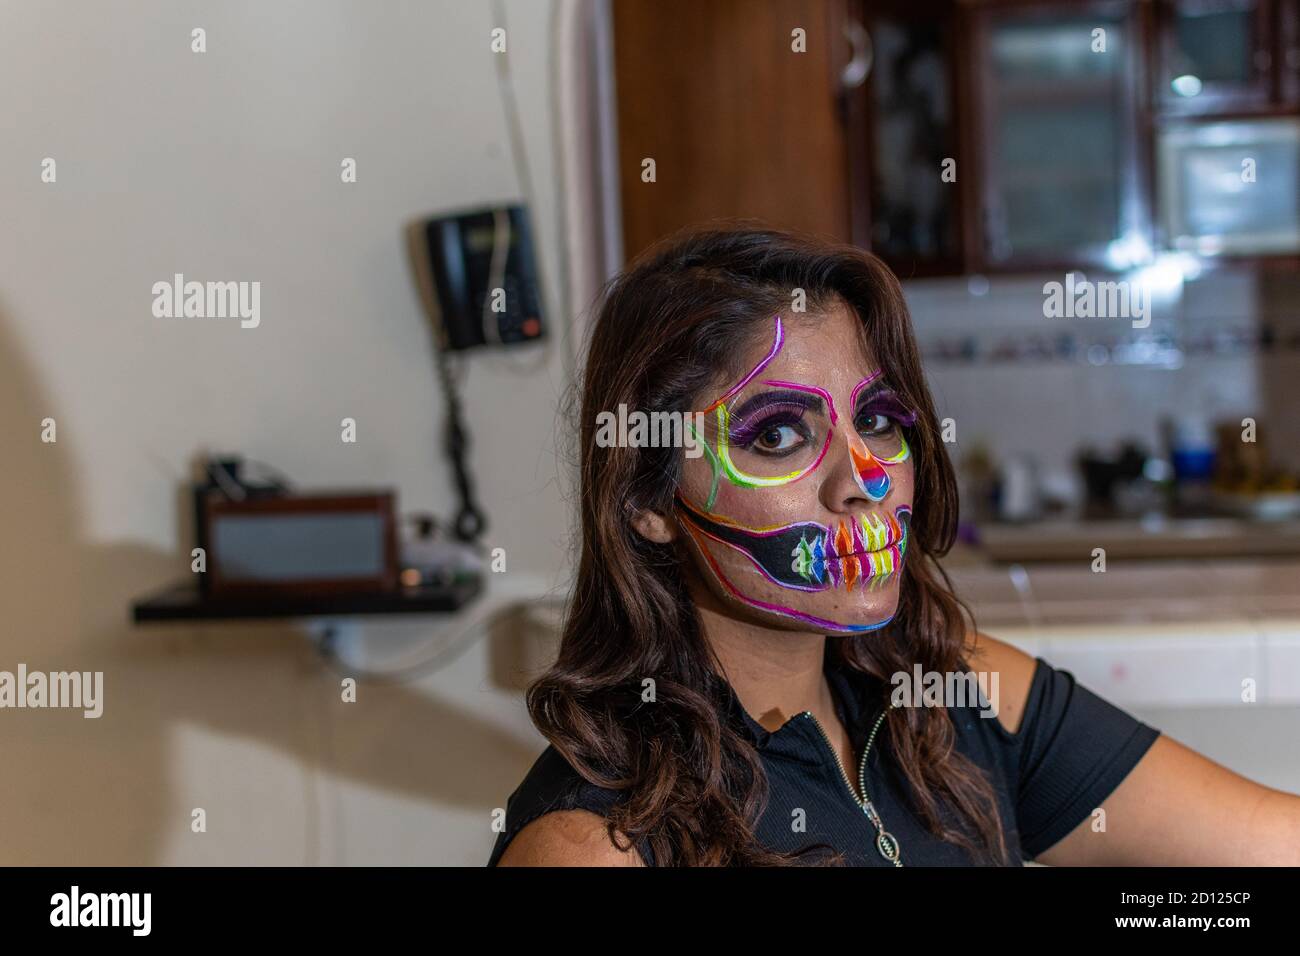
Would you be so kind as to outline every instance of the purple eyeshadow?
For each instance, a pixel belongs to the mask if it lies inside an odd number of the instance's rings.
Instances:
[[[800,423],[809,406],[807,402],[774,401],[748,412],[740,421],[733,420],[728,438],[732,445],[743,447],[751,443],[765,430],[770,427]]]
[[[910,427],[914,425],[916,420],[916,414],[901,403],[895,392],[887,388],[881,388],[870,392],[860,400],[855,418],[865,412],[886,415],[904,426]]]

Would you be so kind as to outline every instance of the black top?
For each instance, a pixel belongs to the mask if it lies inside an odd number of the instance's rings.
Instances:
[[[1012,861],[1032,859],[1066,836],[1112,793],[1158,737],[1160,732],[1078,685],[1073,675],[1038,658],[1020,727],[1012,735],[995,716],[982,716],[979,704],[948,707],[955,729],[955,748],[991,775]],[[758,751],[768,775],[770,797],[754,831],[759,841],[770,849],[788,852],[821,842],[837,848],[851,865],[892,866],[876,848],[876,829],[848,787],[838,761],[816,723],[800,714],[771,733],[751,718],[729,686],[729,719],[746,733]],[[535,818],[554,810],[585,809],[603,816],[623,794],[589,784],[552,747],[548,746],[506,803],[506,829],[499,834],[488,864],[494,867],[515,835]],[[976,863],[964,848],[938,839],[909,811],[905,787],[890,753],[888,723],[882,723],[866,765],[866,790],[886,829],[900,842],[903,865],[972,865]],[[825,670],[839,714],[859,756],[887,696],[879,679],[833,663],[829,653]],[[637,846],[647,866],[655,863],[647,840]],[[797,832],[795,810],[803,810],[804,832]],[[857,786],[857,767],[848,769]]]

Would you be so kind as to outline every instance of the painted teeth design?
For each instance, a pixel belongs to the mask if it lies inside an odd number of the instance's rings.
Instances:
[[[793,571],[805,580],[812,580],[815,561],[812,550],[805,536],[801,536],[800,540],[792,552],[793,561],[791,566]]]
[[[859,584],[865,589],[877,585],[881,579],[900,570],[907,543],[910,509],[901,506],[895,513],[882,516],[875,513],[840,522],[833,530],[829,528],[812,540],[804,532],[792,552],[791,570],[805,581],[853,590]]]

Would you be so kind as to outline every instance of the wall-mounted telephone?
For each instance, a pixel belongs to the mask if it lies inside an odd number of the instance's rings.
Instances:
[[[410,226],[411,253],[426,305],[440,337],[440,346],[451,351],[486,345],[505,345],[542,339],[544,331],[539,280],[527,209],[517,206],[485,208],[417,221]]]

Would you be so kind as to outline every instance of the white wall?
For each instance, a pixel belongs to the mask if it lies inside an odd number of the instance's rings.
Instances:
[[[0,460],[0,608],[0,668],[104,670],[106,714],[98,721],[59,711],[0,711],[0,863],[483,863],[491,843],[490,818],[541,746],[512,694],[488,688],[489,646],[478,642],[448,669],[409,685],[363,685],[358,704],[340,703],[337,675],[321,664],[298,628],[287,625],[132,628],[130,599],[188,573],[189,527],[179,490],[199,450],[234,450],[276,466],[303,486],[397,485],[402,509],[449,512],[453,493],[437,443],[443,406],[434,379],[430,335],[408,272],[401,227],[417,214],[518,197],[489,41],[493,7],[479,0],[39,3],[4,0],[0,36]],[[470,460],[492,523],[488,544],[505,548],[514,580],[561,580],[567,544],[566,470],[556,459],[555,411],[568,376],[558,343],[543,366],[521,375],[502,357],[470,360],[464,399],[475,441]],[[558,279],[547,0],[509,0],[511,63],[537,190],[534,218],[542,264],[552,294]],[[193,279],[261,281],[261,326],[242,330],[236,320],[154,319],[150,286],[178,271]],[[390,645],[415,659],[440,622],[431,618],[362,635],[361,658],[373,664]],[[341,158],[356,157],[359,182],[340,183]],[[58,443],[40,443],[40,420],[56,418]],[[358,444],[339,441],[344,416],[357,419]],[[190,810],[207,810],[208,833],[190,833]],[[191,28],[207,29],[207,53],[190,52]],[[40,182],[43,158],[57,160],[57,184]]]

